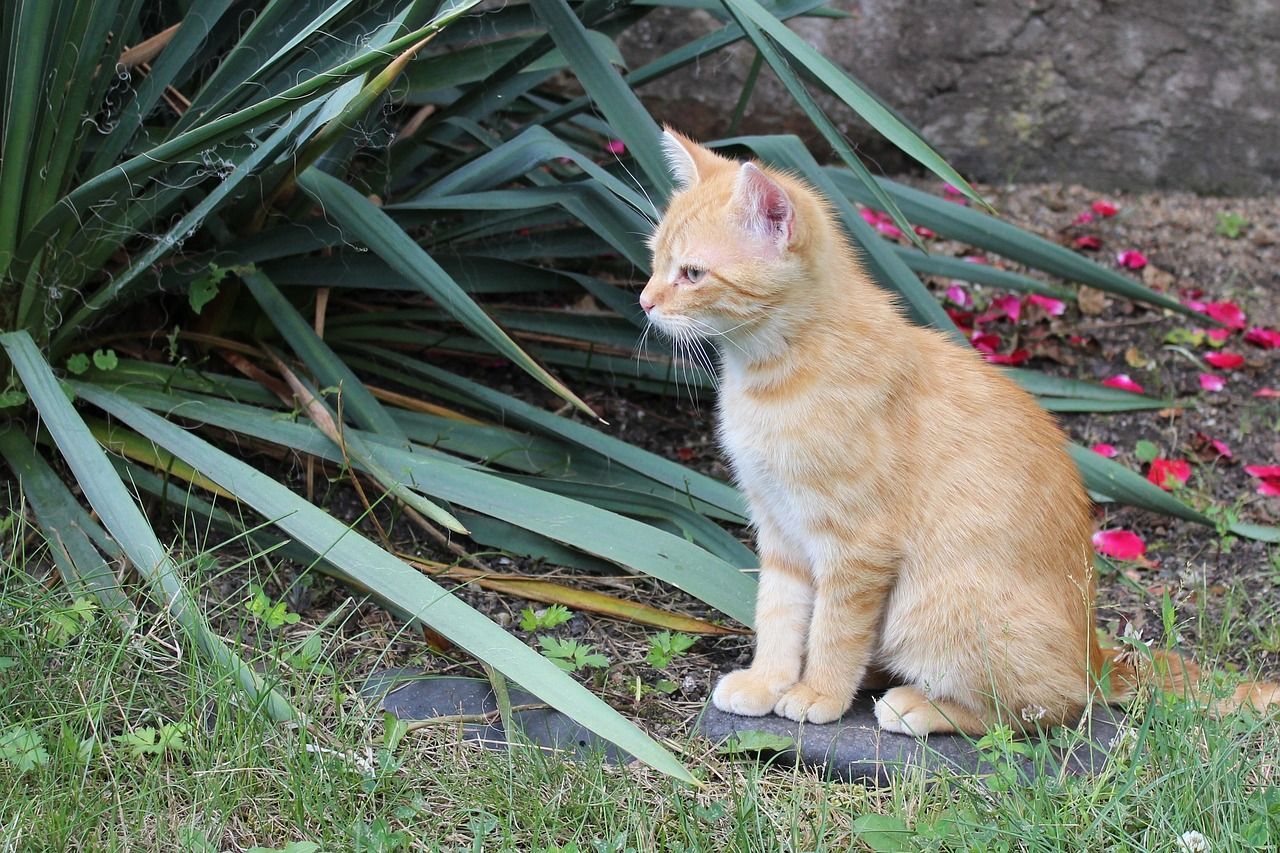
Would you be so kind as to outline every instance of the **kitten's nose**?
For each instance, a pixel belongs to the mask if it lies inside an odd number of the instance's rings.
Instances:
[[[642,294],[639,298],[639,303],[641,307],[647,315],[655,306],[655,303]]]

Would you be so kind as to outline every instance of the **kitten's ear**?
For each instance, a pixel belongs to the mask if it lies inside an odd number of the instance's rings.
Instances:
[[[779,251],[790,243],[794,231],[795,207],[784,188],[753,163],[745,161],[740,168],[733,196],[734,205],[747,229],[769,240]]]
[[[686,137],[673,131],[668,127],[664,127],[661,139],[663,151],[668,167],[676,182],[678,190],[686,190],[697,183],[699,179],[698,167],[692,149],[699,147]]]

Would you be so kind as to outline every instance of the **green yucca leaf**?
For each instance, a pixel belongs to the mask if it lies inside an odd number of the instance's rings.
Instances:
[[[544,385],[586,413],[591,413],[591,409],[570,390],[539,365],[484,313],[430,256],[384,213],[357,191],[327,174],[311,169],[299,176],[299,185],[321,203],[332,218],[352,237],[361,241],[404,277],[412,281],[461,323],[500,353],[510,359]]]
[[[116,539],[134,567],[155,587],[156,596],[217,668],[232,677],[276,721],[296,720],[299,716],[289,703],[266,683],[213,633],[188,591],[175,562],[162,545],[86,425],[82,421],[26,331],[0,333],[0,341],[48,431],[104,527]]]
[[[754,581],[721,559],[680,537],[584,503],[501,478],[459,459],[416,446],[408,450],[373,433],[348,428],[344,433],[348,441],[359,441],[377,467],[391,473],[406,488],[518,525],[629,569],[671,583],[743,623],[750,624],[753,617]],[[365,453],[345,457],[327,437],[312,425],[282,420],[277,413],[227,401],[121,387],[115,392],[120,398],[159,411],[176,410],[193,419],[341,464],[348,461],[359,469],[366,465]],[[196,466],[201,473],[220,483],[214,473]]]
[[[154,175],[179,159],[292,112],[309,97],[333,90],[378,64],[387,61],[428,34],[445,26],[478,4],[479,0],[459,0],[429,23],[376,49],[365,50],[352,59],[330,68],[255,104],[198,125],[84,182],[41,217],[23,238],[15,259],[18,264],[30,264],[50,238],[78,215],[84,215],[91,206]]]
[[[582,23],[565,0],[530,0],[530,4],[539,18],[546,24],[549,33],[568,60],[578,79],[627,147],[660,197],[665,198],[672,189],[671,178],[660,148],[658,126],[614,67],[593,48]]]
[[[879,182],[897,201],[909,219],[950,238],[983,248],[1025,265],[1071,281],[1075,281],[1134,300],[1172,310],[1211,324],[1217,322],[1169,297],[1154,291],[1112,270],[1103,267],[1065,247],[1056,244],[983,213],[881,177]],[[828,169],[840,191],[863,203],[869,203],[871,197],[852,176],[841,170]]]
[[[225,490],[238,495],[254,509],[360,585],[393,602],[417,620],[427,624],[554,707],[651,766],[677,778],[692,780],[687,771],[666,751],[610,707],[559,671],[553,664],[476,611],[369,540],[296,495],[280,483],[118,395],[92,386],[76,385],[77,393],[217,481]]]
[[[875,207],[887,212],[902,232],[914,243],[923,249],[923,243],[891,197],[881,189],[841,132],[809,93],[806,87],[768,37],[746,16],[738,12],[732,4],[725,5],[741,28],[770,66],[796,102],[846,165],[876,199]]]
[[[24,211],[23,207],[34,172],[29,166],[32,154],[31,145],[37,133],[43,108],[41,77],[53,46],[50,36],[57,4],[51,0],[14,0],[3,12],[6,32],[4,39],[4,118],[0,131],[0,279],[13,261],[24,218],[37,215],[39,211]]]
[[[170,85],[225,12],[234,5],[234,0],[203,0],[188,10],[168,44],[161,52],[134,91],[133,97],[122,110],[111,133],[105,137],[86,168],[87,174],[97,174],[110,167],[131,142],[142,124],[159,102],[166,87]]]
[[[1073,290],[1046,283],[985,264],[967,262],[961,259],[923,253],[904,246],[893,246],[894,250],[910,269],[917,273],[962,280],[1007,290],[1042,294],[1061,299],[1076,299],[1076,294]]]
[[[37,449],[15,424],[0,428],[0,453],[13,471],[43,533],[48,540],[52,556],[62,578],[74,597],[90,595],[97,599],[103,610],[114,615],[130,627],[136,619],[136,609],[121,589],[115,576],[112,563],[123,554],[114,546],[110,552],[111,560],[106,560],[87,531],[96,531],[100,540],[107,540],[97,523],[82,507]]]
[[[951,166],[914,132],[905,125],[877,99],[872,97],[846,73],[788,28],[755,0],[722,0],[726,8],[738,16],[748,18],[834,94],[842,100],[895,146],[979,204],[986,203]]]

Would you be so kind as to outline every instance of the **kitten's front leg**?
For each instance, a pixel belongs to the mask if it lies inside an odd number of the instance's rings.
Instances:
[[[847,710],[867,669],[874,646],[876,627],[893,579],[892,571],[866,560],[853,560],[837,567],[817,571],[816,596],[809,632],[803,677],[779,699],[774,710],[780,717],[820,724],[835,721]]]
[[[756,604],[756,648],[751,667],[730,673],[721,678],[712,695],[712,702],[719,710],[746,716],[762,716],[771,712],[784,692],[800,679],[806,632],[812,607],[813,591],[808,579],[797,565],[766,559],[760,573]]]

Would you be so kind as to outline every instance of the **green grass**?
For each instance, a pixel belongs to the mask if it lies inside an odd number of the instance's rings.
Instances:
[[[848,850],[872,843],[879,849],[1174,850],[1182,832],[1198,830],[1219,850],[1246,849],[1280,833],[1280,790],[1267,786],[1280,762],[1280,737],[1274,724],[1243,716],[1216,721],[1189,703],[1167,698],[1137,706],[1108,772],[1093,778],[1047,776],[1028,782],[1010,761],[1031,747],[993,738],[987,752],[997,771],[987,776],[903,780],[887,791],[825,781],[810,771],[730,759],[695,737],[669,744],[703,784],[698,789],[637,765],[619,768],[598,761],[568,762],[524,746],[497,753],[460,742],[450,727],[388,732],[382,716],[358,697],[358,685],[371,667],[422,646],[369,608],[342,606],[323,626],[281,618],[282,571],[265,556],[238,561],[205,552],[181,564],[220,627],[237,636],[232,645],[267,678],[281,680],[308,721],[304,730],[278,726],[246,704],[242,693],[176,645],[177,627],[167,614],[146,611],[135,634],[122,631],[104,613],[40,574],[49,560],[42,541],[13,513],[4,524],[0,572],[0,849],[222,850],[294,846],[294,850]],[[266,592],[227,595],[223,581],[246,574]],[[892,832],[871,834],[877,820]]]

